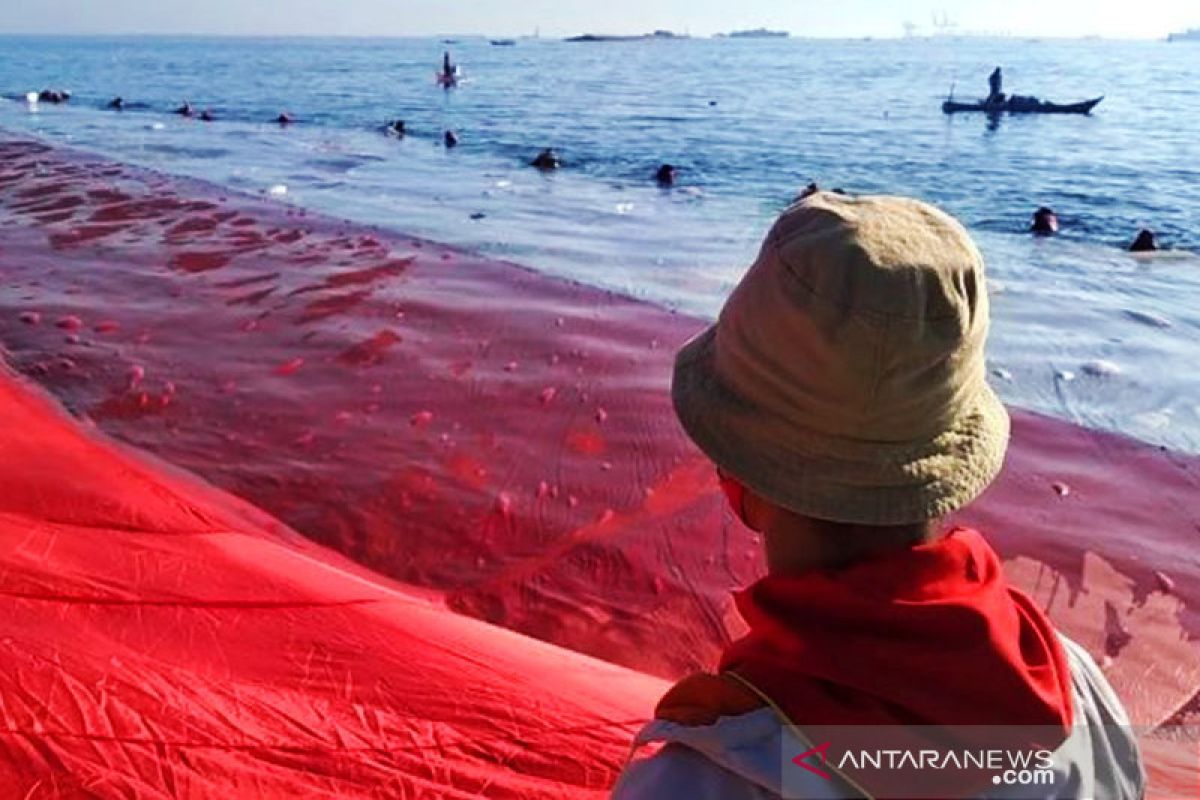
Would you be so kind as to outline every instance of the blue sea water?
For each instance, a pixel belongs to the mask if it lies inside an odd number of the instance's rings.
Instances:
[[[1200,260],[1186,251],[1200,249],[1200,46],[1185,43],[943,38],[886,41],[702,40],[584,43],[523,39],[514,47],[493,47],[484,39],[420,40],[0,37],[0,126],[113,157],[445,241],[709,317],[755,253],[769,222],[809,180],[850,191],[912,194],[941,205],[968,224],[989,260],[995,323],[990,352],[995,384],[1009,402],[1174,447],[1200,451]],[[951,86],[959,99],[980,96],[995,65],[1005,66],[1006,90],[1066,102],[1106,96],[1092,116],[946,117],[939,108]],[[1140,226],[1150,226],[1177,252],[1136,259],[1122,250]],[[1062,236],[1037,242],[1025,233],[1031,211],[1042,204],[1059,210]],[[455,90],[439,90],[433,76],[448,46],[467,79]],[[546,145],[558,149],[567,169],[545,176],[526,165]],[[72,90],[71,104],[27,106],[24,93],[48,87]],[[669,192],[653,185],[652,172],[663,161],[680,165],[680,184]],[[186,99],[217,116],[211,124],[166,113]],[[412,134],[403,142],[383,137],[378,128],[394,117],[405,119]],[[444,129],[458,132],[462,144],[450,152],[439,145]],[[287,129],[268,122],[285,109],[300,121]],[[102,108],[116,94],[133,107],[118,113]]]

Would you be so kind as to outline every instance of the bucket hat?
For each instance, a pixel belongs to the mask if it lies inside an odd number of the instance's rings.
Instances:
[[[721,468],[759,495],[797,513],[819,519],[865,525],[909,524],[937,518],[968,504],[988,486],[1003,465],[1010,425],[1006,410],[987,383],[984,349],[990,319],[983,258],[964,228],[950,216],[921,201],[895,197],[854,197],[820,191],[791,206],[773,225],[756,260],[726,302],[716,323],[685,345],[677,355],[672,388],[674,408],[689,437]]]

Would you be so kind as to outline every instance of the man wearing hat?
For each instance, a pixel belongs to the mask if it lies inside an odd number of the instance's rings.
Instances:
[[[733,512],[763,538],[768,575],[735,596],[750,632],[725,649],[717,673],[688,676],[669,691],[635,742],[635,755],[614,791],[616,800],[808,797],[982,797],[1141,798],[1145,787],[1141,761],[1124,709],[1086,651],[1057,633],[1041,609],[1006,582],[999,558],[978,531],[944,525],[943,518],[973,501],[1002,469],[1009,433],[1009,415],[986,382],[985,351],[989,308],[983,259],[961,224],[919,200],[815,192],[789,208],[772,227],[757,259],[724,306],[716,324],[687,344],[677,356],[672,392],[676,411],[690,438],[713,460]],[[874,742],[879,752],[927,754],[891,770],[848,756]],[[1032,754],[1038,786],[1022,786],[1000,761],[1017,751]],[[969,760],[984,750],[1000,752],[995,763]]]

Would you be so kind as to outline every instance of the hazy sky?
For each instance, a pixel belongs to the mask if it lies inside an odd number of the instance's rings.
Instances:
[[[984,31],[1053,36],[1161,37],[1169,32],[1200,25],[1200,0],[587,0],[460,0],[453,2],[426,0],[0,0],[0,32],[366,35],[421,35],[443,33],[525,34],[540,26],[543,36],[589,32],[637,32],[665,28],[700,35],[733,29],[766,26],[814,36],[900,36],[905,22],[914,23],[920,32],[930,32],[934,19],[947,20],[962,32]]]

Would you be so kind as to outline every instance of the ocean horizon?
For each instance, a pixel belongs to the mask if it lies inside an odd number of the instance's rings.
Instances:
[[[986,255],[994,285],[993,380],[1007,402],[1183,450],[1200,451],[1200,376],[1181,368],[1200,325],[1200,179],[1200,148],[1190,121],[1200,114],[1200,94],[1191,78],[1195,52],[1162,42],[951,38],[879,40],[733,39],[587,43],[527,38],[514,47],[492,47],[485,38],[354,39],[147,37],[0,37],[0,126],[144,166],[462,247],[710,318],[753,256],[769,223],[809,181],[852,192],[910,194],[940,205],[966,223]],[[1090,116],[946,116],[939,106],[951,89],[960,100],[981,96],[993,65],[1004,65],[1007,90],[1065,102],[1105,96]],[[1029,216],[1042,204],[1056,209],[1064,225],[1053,241],[1028,237]],[[1141,227],[1152,228],[1169,252],[1135,259],[1124,250]],[[432,79],[447,47],[464,72],[462,85],[445,92]],[[45,88],[70,89],[70,104],[29,107],[22,97]],[[555,147],[565,167],[552,175],[527,166],[543,147]],[[215,114],[212,124],[178,118],[169,111],[186,100]],[[663,191],[651,178],[661,162],[679,167],[677,186]],[[401,142],[381,135],[383,124],[402,117],[410,134]],[[285,110],[298,120],[285,128],[269,122]],[[446,129],[461,139],[454,151],[440,146]],[[103,108],[114,95],[127,101],[120,114]]]

